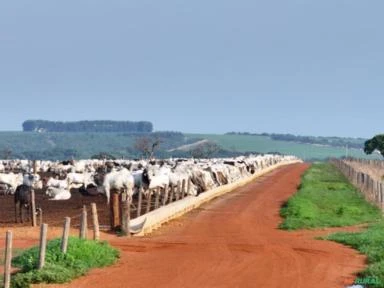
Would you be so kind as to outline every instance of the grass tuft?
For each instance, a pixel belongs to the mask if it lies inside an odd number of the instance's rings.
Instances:
[[[366,255],[368,260],[368,268],[358,274],[360,279],[374,279],[369,287],[384,287],[384,251],[383,247],[384,239],[384,221],[380,221],[380,222],[372,225],[364,231],[356,233],[349,233],[345,232],[341,233],[336,233],[323,238],[321,239],[331,240],[351,247]]]
[[[41,283],[64,283],[69,281],[84,274],[92,268],[103,267],[113,264],[119,258],[119,252],[113,248],[106,242],[100,242],[80,239],[73,237],[69,237],[68,250],[66,254],[61,253],[60,248],[60,239],[55,239],[47,242],[46,263],[43,269],[37,271],[39,249],[36,247],[26,250],[20,255],[16,257],[12,260],[12,266],[20,268],[20,272],[14,275],[11,283],[13,288],[20,288],[29,287],[30,284]]]

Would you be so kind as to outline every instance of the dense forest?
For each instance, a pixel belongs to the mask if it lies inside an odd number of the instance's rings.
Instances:
[[[119,132],[142,133],[149,133],[153,131],[153,123],[146,121],[140,121],[136,122],[130,121],[116,121],[106,120],[86,121],[64,122],[59,121],[37,120],[27,120],[22,123],[23,131],[28,132],[96,132]]]

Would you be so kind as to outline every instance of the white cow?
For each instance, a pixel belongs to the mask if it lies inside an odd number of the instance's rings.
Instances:
[[[52,186],[47,188],[46,193],[50,198],[49,200],[67,200],[71,198],[71,194],[69,190],[70,189],[62,188],[53,187]]]
[[[107,203],[109,203],[110,199],[110,191],[115,189],[120,193],[122,189],[129,199],[131,199],[133,195],[133,190],[135,181],[133,176],[129,170],[125,168],[122,169],[118,171],[114,170],[107,174],[105,176],[103,183],[103,190],[107,198]]]
[[[18,186],[22,184],[23,184],[23,174],[19,173],[15,174],[11,172],[12,173],[0,173],[0,183],[8,185],[11,188],[10,191],[13,194]]]

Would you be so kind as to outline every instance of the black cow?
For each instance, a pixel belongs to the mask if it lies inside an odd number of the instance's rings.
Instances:
[[[18,185],[14,194],[15,210],[15,222],[18,223],[18,213],[22,224],[24,221],[24,210],[28,211],[27,212],[27,219],[29,219],[30,210],[31,206],[30,204],[31,192],[31,187],[27,185],[24,184]]]

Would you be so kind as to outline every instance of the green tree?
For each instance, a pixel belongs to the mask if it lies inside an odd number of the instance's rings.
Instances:
[[[371,154],[374,152],[372,151],[378,150],[383,157],[384,157],[384,134],[379,134],[364,142],[364,152],[367,154]]]

